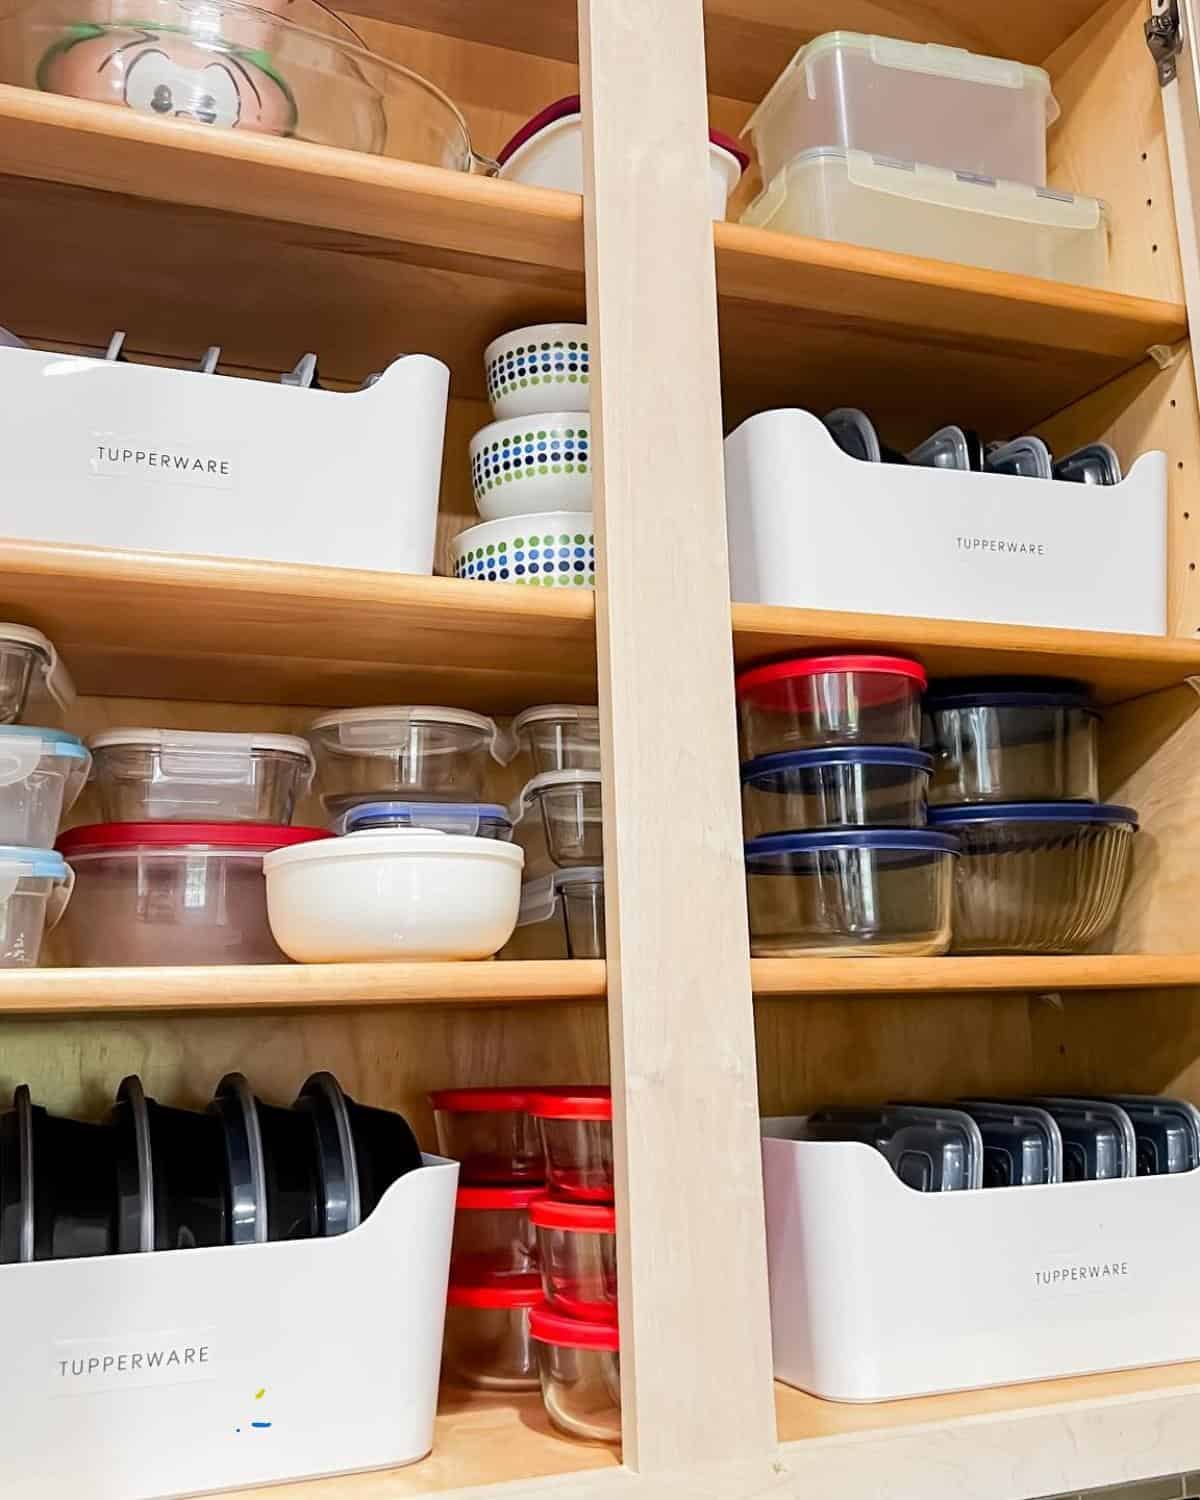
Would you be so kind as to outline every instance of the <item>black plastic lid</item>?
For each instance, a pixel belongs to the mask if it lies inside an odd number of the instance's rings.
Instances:
[[[932,712],[980,707],[1054,707],[1084,709],[1098,714],[1085,684],[1077,680],[1045,677],[998,676],[994,677],[941,679],[931,683],[924,701],[925,711]]]

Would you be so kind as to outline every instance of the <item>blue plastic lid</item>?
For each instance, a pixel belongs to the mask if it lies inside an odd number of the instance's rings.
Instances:
[[[16,846],[0,846],[0,866],[17,864],[23,867],[22,873],[31,876],[62,880],[67,878],[67,864],[57,851]]]
[[[1076,680],[1038,677],[998,676],[999,677],[942,679],[931,683],[924,705],[926,712],[933,712],[982,707],[1020,708],[1033,707],[1054,707],[1084,709],[1098,714],[1085,684]]]
[[[53,747],[55,753],[74,759],[83,759],[89,756],[89,752],[80,737],[60,729],[17,725],[2,725],[0,729],[0,744],[5,737],[21,740],[37,739]]]
[[[510,833],[513,826],[506,809],[496,804],[439,803],[410,801],[375,801],[358,804],[342,813],[330,827],[339,834],[361,831],[394,828],[429,828],[468,836]]]
[[[844,848],[915,853],[958,853],[960,841],[952,835],[928,830],[882,829],[831,830],[801,833],[792,832],[768,835],[749,841],[745,845],[746,863],[785,854],[804,853]]]
[[[1041,803],[1034,802],[1001,804],[959,805],[929,808],[930,825],[952,827],[969,823],[1042,822],[1106,824],[1127,824],[1135,830],[1139,827],[1137,811],[1127,806],[1058,801]]]
[[[825,766],[868,765],[931,771],[933,762],[930,755],[922,751],[897,747],[829,747],[771,753],[742,764],[740,774],[743,783],[762,783],[777,779],[780,784],[775,789],[783,790],[787,772]]]

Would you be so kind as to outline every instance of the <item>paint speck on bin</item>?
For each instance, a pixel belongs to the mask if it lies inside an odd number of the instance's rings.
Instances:
[[[255,1400],[261,1400],[265,1395],[266,1388],[265,1387],[258,1390],[255,1395]]]
[[[271,1427],[272,1423],[268,1421],[255,1421],[251,1423],[251,1427],[255,1429],[267,1429]]]

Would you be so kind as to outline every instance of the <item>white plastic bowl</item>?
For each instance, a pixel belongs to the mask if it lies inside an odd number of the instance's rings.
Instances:
[[[588,328],[584,323],[552,323],[519,328],[495,338],[484,352],[485,376],[489,401],[496,420],[528,417],[550,408],[560,412],[588,412],[590,395],[590,358]]]
[[[511,937],[518,916],[523,852],[518,846],[496,840],[449,835],[438,830],[362,832],[323,842],[321,847],[281,849],[265,858],[268,916],[275,939],[284,952],[299,962],[446,961],[480,959],[494,955]]]
[[[566,512],[584,513],[592,510],[591,422],[586,412],[542,412],[490,424],[472,436],[469,447],[473,494],[479,515],[486,521],[526,515]]]
[[[515,516],[469,528],[451,540],[454,577],[492,583],[502,582],[550,587],[595,587],[595,543],[592,513],[558,512],[554,513]]]

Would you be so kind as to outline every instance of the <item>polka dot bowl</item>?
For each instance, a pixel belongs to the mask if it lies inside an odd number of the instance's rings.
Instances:
[[[593,518],[590,512],[557,512],[509,517],[470,528],[457,536],[451,543],[454,577],[477,581],[531,585],[537,587],[591,588],[595,582],[595,548]]]
[[[527,326],[498,337],[487,346],[484,355],[487,394],[496,420],[530,416],[551,409],[556,411],[588,412],[590,387],[590,357],[587,325],[559,323]]]
[[[589,512],[592,508],[592,468],[590,418],[585,414],[567,411],[537,414],[490,424],[473,435],[469,448],[473,492],[478,512],[484,521],[554,512]]]

